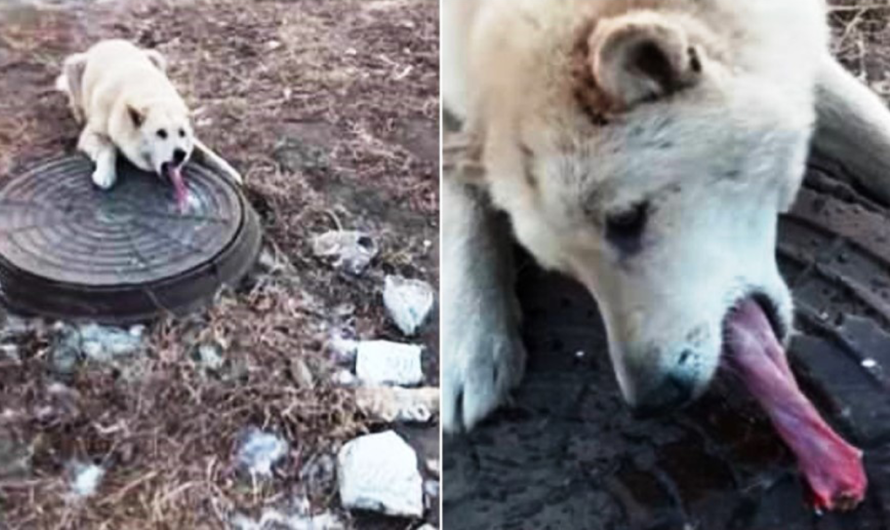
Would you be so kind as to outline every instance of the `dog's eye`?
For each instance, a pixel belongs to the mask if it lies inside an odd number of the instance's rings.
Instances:
[[[635,205],[629,209],[608,216],[606,220],[606,238],[621,248],[634,246],[638,243],[645,229],[648,220],[650,205],[644,202]]]
[[[166,139],[168,135],[166,130],[164,129],[159,129],[157,132],[157,136],[161,139]]]
[[[184,129],[179,129],[179,136],[182,138],[184,138],[186,134],[185,133]]]

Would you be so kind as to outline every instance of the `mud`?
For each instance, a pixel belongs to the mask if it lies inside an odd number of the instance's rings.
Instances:
[[[593,301],[581,286],[526,264],[521,270],[518,289],[526,318],[525,337],[530,356],[526,379],[515,395],[515,402],[467,437],[445,439],[443,518],[446,528],[476,529],[805,530],[849,529],[874,530],[890,528],[890,238],[890,212],[834,177],[840,169],[820,163],[812,168],[793,214],[782,218],[778,253],[784,274],[794,291],[800,335],[794,340],[789,353],[797,378],[829,423],[848,440],[864,449],[870,487],[865,503],[852,513],[817,516],[804,503],[804,492],[792,455],[781,443],[762,411],[736,388],[720,381],[695,405],[669,418],[644,421],[633,419],[621,400],[606,349],[605,333]]]

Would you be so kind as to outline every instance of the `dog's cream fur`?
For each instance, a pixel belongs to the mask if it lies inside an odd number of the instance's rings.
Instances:
[[[194,152],[200,154],[206,162],[240,184],[241,175],[220,157],[210,150],[194,136],[189,109],[166,74],[166,61],[158,51],[141,49],[124,40],[106,40],[95,44],[86,52],[69,56],[64,63],[62,75],[57,80],[57,88],[68,95],[70,106],[76,120],[84,125],[77,147],[95,163],[93,182],[103,190],[112,187],[116,180],[116,160],[119,152],[140,169],[162,175],[164,164],[184,165]],[[180,162],[175,160],[175,151],[186,154]]]
[[[830,58],[824,4],[819,0],[559,0],[443,0],[442,90],[446,107],[463,121],[462,133],[446,141],[443,201],[442,343],[443,347],[443,424],[448,431],[471,427],[497,407],[521,377],[524,359],[509,250],[510,231],[543,265],[577,278],[596,298],[607,325],[612,360],[625,400],[637,406],[669,377],[691,385],[695,397],[703,392],[715,373],[722,349],[722,322],[737,300],[756,292],[773,305],[783,341],[792,328],[792,301],[774,258],[777,215],[791,206],[801,181],[811,141],[828,155],[849,163],[863,184],[890,201],[890,116],[878,99]]]

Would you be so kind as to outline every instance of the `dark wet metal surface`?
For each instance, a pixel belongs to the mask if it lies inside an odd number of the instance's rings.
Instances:
[[[643,421],[632,418],[621,399],[607,354],[605,336],[594,302],[578,284],[530,266],[521,269],[519,291],[526,318],[525,336],[530,358],[525,381],[515,394],[514,402],[469,436],[447,440],[444,447],[444,527],[467,530],[510,529],[784,530],[813,529],[886,530],[890,527],[890,333],[890,214],[821,170],[812,170],[794,213],[782,220],[779,253],[782,270],[794,291],[801,334],[792,344],[790,354],[799,382],[826,418],[845,438],[864,449],[870,486],[866,502],[854,513],[817,516],[803,504],[804,494],[795,463],[758,407],[738,389],[720,380],[700,402],[670,418]]]
[[[233,184],[192,162],[183,170],[190,194],[188,209],[179,211],[171,185],[124,162],[118,165],[118,181],[109,192],[96,188],[91,181],[92,164],[82,156],[68,156],[37,165],[0,186],[0,294],[14,309],[60,317],[79,317],[110,321],[137,320],[168,311],[175,313],[213,295],[222,283],[231,283],[241,276],[255,257],[259,247],[259,227],[254,212]]]
[[[0,255],[14,266],[51,280],[97,286],[156,281],[182,273],[213,257],[227,246],[238,229],[242,215],[240,202],[234,187],[219,184],[219,178],[203,168],[190,164],[183,173],[192,198],[187,212],[179,212],[172,191],[172,186],[155,176],[137,170],[127,164],[121,164],[118,181],[110,191],[99,190],[91,181],[92,163],[80,156],[65,158],[41,165],[12,180],[0,189]]]

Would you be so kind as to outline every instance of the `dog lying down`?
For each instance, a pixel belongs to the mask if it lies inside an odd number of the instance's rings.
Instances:
[[[862,451],[846,442],[823,420],[810,400],[802,393],[789,366],[786,350],[778,340],[770,317],[758,301],[749,298],[735,306],[727,317],[724,331],[725,348],[723,369],[740,380],[765,411],[780,436],[793,452],[809,487],[810,504],[817,510],[851,510],[863,501],[867,487],[867,479],[862,463]],[[447,176],[461,173],[478,174],[484,170],[479,166],[465,166],[462,151],[472,144],[460,140],[445,147],[444,168]]]
[[[57,80],[55,87],[68,95],[70,106],[76,120],[85,126],[78,141],[78,149],[86,154],[96,165],[91,179],[98,188],[109,189],[116,183],[116,161],[119,152],[141,170],[155,173],[172,184],[180,212],[188,208],[188,189],[183,177],[183,168],[194,152],[201,157],[203,162],[237,183],[242,185],[242,178],[234,168],[195,137],[191,124],[189,109],[166,74],[166,61],[158,51],[141,49],[124,40],[106,40],[96,44],[86,52],[72,55],[65,60],[62,73]]]

